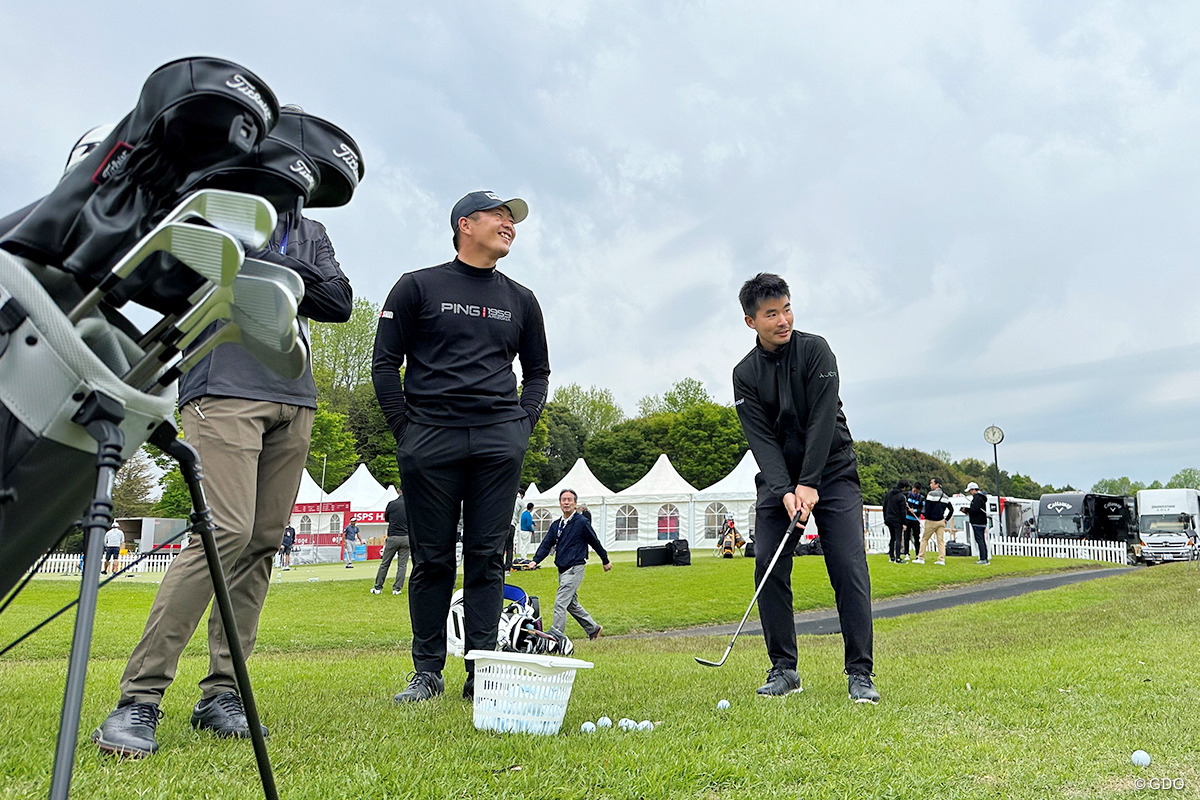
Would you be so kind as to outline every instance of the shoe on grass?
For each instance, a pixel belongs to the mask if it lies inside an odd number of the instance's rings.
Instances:
[[[244,707],[239,695],[233,691],[226,691],[214,697],[200,700],[194,708],[191,717],[191,725],[197,730],[209,730],[224,738],[250,738],[250,730]],[[270,735],[266,726],[261,726],[264,738]]]
[[[868,674],[853,673],[849,675],[848,680],[849,697],[855,704],[864,703],[877,704],[880,699],[880,695],[873,683],[872,676]]]
[[[379,595],[383,592],[381,592],[381,588],[377,587],[373,587],[370,589],[370,593],[375,595]]]
[[[990,559],[985,559],[978,562],[978,563],[982,565],[990,565]]]
[[[935,561],[935,565],[940,565],[944,566],[946,562],[945,561],[944,559],[939,559]]]
[[[757,695],[767,697],[783,697],[789,694],[803,691],[798,673],[795,669],[773,667],[768,670],[766,683],[755,691]]]
[[[603,630],[603,625],[597,625],[594,631],[588,634],[589,640],[595,640],[599,638]]]
[[[134,702],[118,706],[92,734],[91,739],[101,752],[129,758],[142,758],[153,754],[158,748],[155,734],[158,721],[164,714],[156,704]]]
[[[395,595],[401,595],[402,593],[402,589],[393,589],[392,594]]]
[[[923,557],[918,557],[914,559],[913,559],[912,563],[917,564],[925,564],[925,561]]]
[[[473,700],[475,692],[474,691],[475,684],[474,677],[474,672],[468,673],[463,687],[462,694],[462,698]]]
[[[418,671],[410,674],[408,687],[400,693],[394,696],[394,701],[400,704],[420,702],[432,699],[444,692],[444,680],[440,672],[426,671]]]

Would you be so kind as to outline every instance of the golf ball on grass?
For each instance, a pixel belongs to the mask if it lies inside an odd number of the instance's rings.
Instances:
[[[597,730],[597,726],[590,721],[585,721],[581,726],[580,730],[584,733],[592,733]]]
[[[652,722],[648,720],[644,720],[637,724],[637,730],[642,731],[652,731],[654,727]]]
[[[629,730],[631,725],[635,724],[631,719],[627,718],[623,718],[618,722],[619,727],[623,730]]]
[[[730,704],[728,700],[722,698],[717,704],[717,710],[726,710],[730,708]]]
[[[1133,765],[1140,767],[1148,767],[1151,762],[1151,756],[1145,751],[1140,749],[1133,752],[1131,758]]]
[[[608,728],[612,726],[612,720],[606,716],[602,716],[597,720],[596,724],[598,728]]]

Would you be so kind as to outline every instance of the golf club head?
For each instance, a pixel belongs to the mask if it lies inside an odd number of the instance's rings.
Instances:
[[[298,305],[303,300],[305,288],[302,278],[293,269],[254,258],[246,258],[242,267],[241,274],[259,278],[270,279],[286,286],[296,299]]]
[[[182,222],[164,222],[151,231],[117,262],[113,269],[68,315],[72,322],[77,322],[103,298],[127,278],[148,258],[155,253],[164,252],[169,254],[205,279],[218,284],[228,284],[236,274],[244,258],[244,250],[239,242],[231,235],[215,228]]]
[[[265,343],[285,342],[290,334],[297,310],[296,300],[287,287],[273,280],[238,274],[231,286],[218,288],[205,303],[208,312],[194,317],[190,315],[179,323],[178,328],[184,335],[178,340],[178,348],[183,349],[195,341],[208,325],[220,319],[233,317],[236,308],[240,327],[250,335]],[[291,347],[289,343],[280,345],[280,349]]]
[[[213,188],[205,188],[192,193],[167,215],[164,222],[173,222],[199,218],[211,225],[232,235],[248,250],[253,251],[263,248],[270,239],[278,221],[276,209],[263,198],[253,195]]]
[[[155,381],[142,389],[148,391],[156,386],[166,386],[196,365],[220,345],[228,343],[240,344],[254,357],[274,372],[288,379],[294,379],[303,375],[307,365],[308,351],[303,341],[298,335],[298,324],[293,320],[291,324],[293,333],[293,346],[285,352],[277,349],[271,344],[264,343],[247,334],[237,323],[231,321],[218,328],[211,336],[205,339],[183,358]]]

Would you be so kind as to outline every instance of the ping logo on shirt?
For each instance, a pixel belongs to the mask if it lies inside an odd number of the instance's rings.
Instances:
[[[510,322],[512,317],[511,312],[507,310],[449,302],[442,302],[440,308],[441,313],[449,313],[468,316],[495,319],[499,321]]]

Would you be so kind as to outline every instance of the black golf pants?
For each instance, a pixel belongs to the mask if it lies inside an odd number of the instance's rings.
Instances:
[[[870,580],[865,554],[862,495],[853,450],[848,447],[830,457],[831,462],[818,488],[819,500],[813,512],[819,531],[827,571],[834,593],[845,650],[845,670],[849,673],[871,673],[873,669],[873,630],[870,593]],[[794,669],[797,665],[797,649],[791,581],[793,547],[788,546],[759,595],[759,614],[769,657],[773,666]],[[780,498],[767,496],[760,485],[755,536],[756,586],[761,581],[790,521]]]
[[[495,650],[504,583],[504,549],[512,517],[513,503],[529,438],[529,420],[523,419],[473,428],[448,428],[409,423],[398,446],[398,463],[403,483],[414,567],[409,580],[409,605],[413,634],[412,654],[415,671],[442,671],[446,660],[446,623],[456,578],[456,536],[460,507],[463,515],[463,544],[465,648]]]

